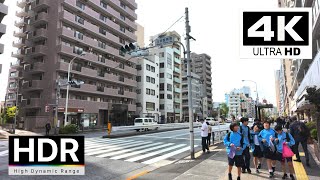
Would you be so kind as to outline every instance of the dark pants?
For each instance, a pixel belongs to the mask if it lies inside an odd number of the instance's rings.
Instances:
[[[207,143],[207,137],[202,137],[202,149],[204,153],[206,149],[209,150]]]
[[[207,141],[207,145],[210,146],[211,144],[211,133],[208,133]]]
[[[212,132],[212,143],[214,146],[214,142],[215,134],[216,133]]]
[[[309,163],[309,154],[307,146],[307,140],[303,141],[296,141],[294,146],[293,147],[294,153],[295,153],[298,160],[300,160],[299,149],[299,144],[301,143],[303,150],[305,154],[306,162]]]
[[[250,168],[250,158],[251,158],[250,154],[249,147],[248,147],[244,149],[242,154],[243,160],[244,158],[244,163],[242,167],[244,169],[246,169]]]
[[[50,129],[46,129],[46,135],[49,135]]]

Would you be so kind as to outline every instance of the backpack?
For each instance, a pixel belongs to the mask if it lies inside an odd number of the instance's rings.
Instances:
[[[241,135],[240,144],[242,148],[244,144],[243,140],[243,136],[244,135],[240,134]],[[230,137],[231,133],[230,131],[227,135],[227,140],[230,141]]]
[[[289,134],[290,133],[286,132],[286,139],[285,137],[286,141],[286,142],[290,142],[290,139]],[[278,138],[278,134],[276,132],[275,137],[276,138]]]
[[[249,143],[253,143],[253,139],[251,137],[250,133],[250,129],[247,125],[248,131],[248,135]],[[240,126],[240,133],[242,136],[242,126]]]

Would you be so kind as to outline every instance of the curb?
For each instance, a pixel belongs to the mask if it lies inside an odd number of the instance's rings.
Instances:
[[[151,134],[162,132],[166,132],[171,131],[185,129],[189,129],[189,127],[184,127],[180,128],[177,128],[167,129],[152,131],[135,132],[126,133],[115,135],[107,135],[101,137],[103,138],[113,138],[126,137],[138,135]]]

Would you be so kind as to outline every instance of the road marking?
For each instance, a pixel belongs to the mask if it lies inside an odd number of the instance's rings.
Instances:
[[[87,140],[84,142],[89,143],[93,143],[108,142],[121,142],[132,141],[134,140],[126,140],[116,139],[112,140],[106,139],[107,140],[101,139],[90,139],[92,140]]]
[[[124,161],[133,162],[143,159],[154,156],[154,155],[158,155],[158,154],[166,152],[180,147],[185,146],[187,145],[185,144],[181,144],[174,146],[164,149],[150,153],[139,156],[126,160]]]
[[[163,143],[164,142],[159,142],[157,143],[153,143],[146,145],[133,148],[129,149],[127,149],[123,150],[110,153],[106,154],[103,154],[95,157],[109,157],[115,155],[124,153],[136,150],[144,149],[145,148],[158,145]],[[146,142],[145,144],[147,144]]]
[[[304,167],[302,163],[300,162],[293,161],[294,170],[296,175],[296,179],[299,180],[309,180],[309,179],[306,172]],[[294,156],[293,158],[295,159],[296,157]]]
[[[0,156],[7,156],[8,154],[8,150],[3,150],[5,151],[0,152]]]
[[[139,142],[144,142],[142,141],[136,141],[134,142],[120,142],[122,143],[118,142],[114,142],[116,143],[109,142],[105,143],[106,142],[102,143],[98,143],[90,145],[85,146],[87,150],[88,149],[91,149],[104,146],[113,145],[121,145],[126,144],[124,145],[133,144]]]
[[[97,151],[90,153],[86,153],[85,155],[91,156],[89,155],[94,155],[102,153],[104,153],[117,150],[127,148],[133,147],[149,143],[151,142],[142,142],[140,143],[136,143],[132,145],[126,146],[125,145],[118,147],[105,150]]]
[[[175,143],[167,143],[169,144],[165,144],[158,146],[142,150],[133,152],[132,153],[128,153],[121,155],[110,158],[111,159],[117,160],[120,159],[128,157],[139,154],[143,153],[157,149],[158,149],[169,146],[173,145]]]
[[[85,149],[85,153],[93,152],[99,150],[112,148],[119,147],[127,147],[127,145],[130,145],[135,144],[143,141],[138,141],[140,142],[134,142],[123,144],[115,144],[117,145],[109,144],[105,144],[98,146],[95,148],[86,147]]]
[[[127,180],[133,180],[139,177],[149,173],[149,171],[144,171],[142,172],[137,174],[126,179]]]
[[[170,157],[181,153],[190,149],[190,147],[187,147],[180,149],[176,151],[174,151],[170,153],[160,156],[157,157],[149,160],[147,161],[141,162],[144,164],[152,164],[161,160],[166,159]]]

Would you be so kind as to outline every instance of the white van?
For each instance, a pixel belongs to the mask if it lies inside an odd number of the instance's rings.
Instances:
[[[138,126],[142,128],[136,129],[134,130],[138,131],[143,130],[145,131],[152,130],[157,130],[159,127],[157,121],[153,118],[135,118],[134,122],[134,126]]]
[[[219,125],[219,121],[217,120],[214,119],[216,118],[208,117],[204,120],[206,120],[206,122],[210,123],[211,126]]]

